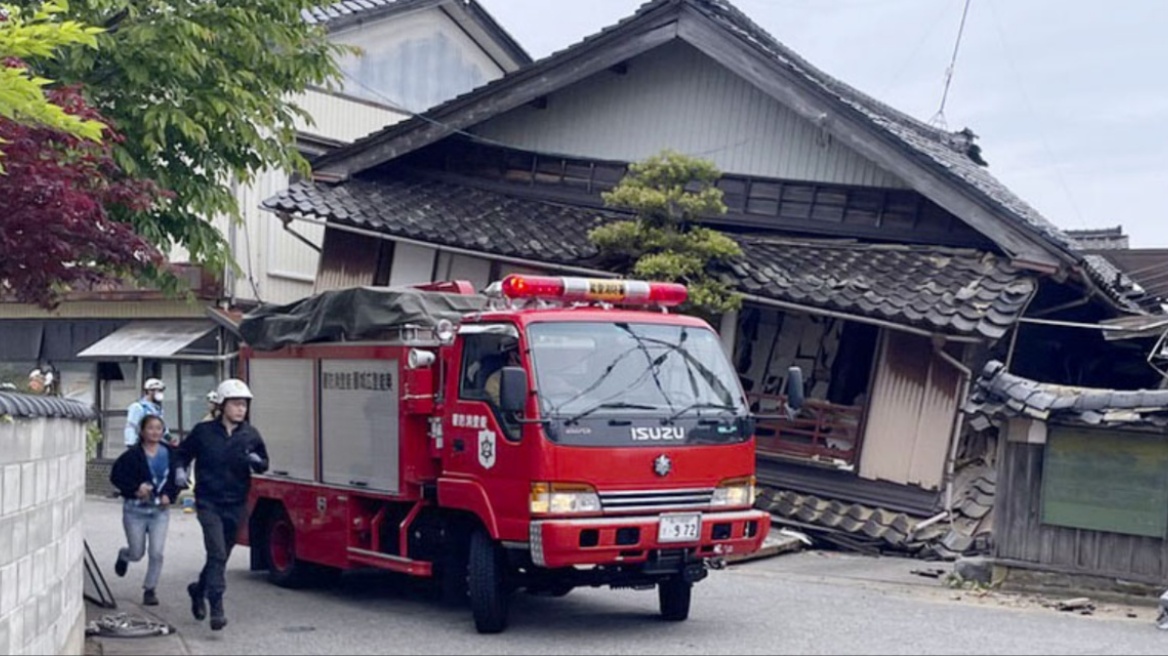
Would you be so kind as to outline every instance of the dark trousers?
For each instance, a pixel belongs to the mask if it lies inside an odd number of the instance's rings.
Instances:
[[[226,564],[236,540],[239,527],[246,513],[246,504],[217,504],[198,498],[196,504],[198,520],[202,528],[206,555],[206,562],[199,576],[198,587],[202,595],[212,600],[221,599],[226,589],[225,572]]]

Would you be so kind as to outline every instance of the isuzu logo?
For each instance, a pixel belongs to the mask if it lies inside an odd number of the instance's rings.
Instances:
[[[672,461],[666,454],[661,454],[653,461],[653,471],[659,476],[663,477],[668,475],[672,469]]]
[[[684,427],[678,426],[658,426],[654,427],[635,427],[631,428],[631,436],[634,441],[681,441],[685,439],[685,431]]]

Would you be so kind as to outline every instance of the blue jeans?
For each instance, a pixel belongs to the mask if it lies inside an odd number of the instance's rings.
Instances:
[[[149,536],[149,557],[147,571],[143,587],[152,590],[156,588],[163,564],[163,554],[168,530],[169,514],[165,507],[141,504],[136,500],[124,500],[123,511],[123,523],[128,546],[119,550],[119,559],[129,562],[139,562],[147,552],[147,540]]]

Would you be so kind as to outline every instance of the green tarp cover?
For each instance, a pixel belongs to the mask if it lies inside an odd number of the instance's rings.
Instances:
[[[434,327],[442,318],[457,323],[463,315],[483,310],[488,302],[485,296],[421,291],[410,288],[359,287],[324,292],[286,305],[264,305],[247,314],[239,326],[240,333],[247,344],[258,350],[275,350],[287,345],[377,338],[387,330],[405,326]]]

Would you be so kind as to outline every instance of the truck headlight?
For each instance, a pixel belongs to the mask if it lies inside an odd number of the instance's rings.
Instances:
[[[558,514],[597,513],[601,511],[601,504],[595,489],[588,485],[539,482],[534,482],[531,487],[530,504],[530,513],[535,514]]]
[[[754,476],[723,481],[715,490],[711,502],[711,507],[748,507],[753,505],[755,500],[755,485]]]

